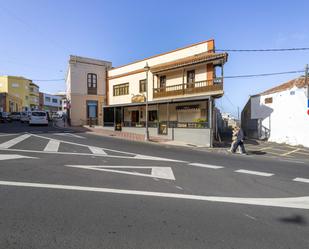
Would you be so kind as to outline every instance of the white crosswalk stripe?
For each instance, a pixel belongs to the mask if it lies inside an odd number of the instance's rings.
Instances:
[[[44,151],[46,151],[57,152],[59,148],[60,144],[61,143],[57,140],[49,140],[49,142],[48,143],[44,149]]]
[[[89,146],[90,147],[88,147],[90,151],[94,154],[102,154],[100,155],[104,154],[102,155],[107,155],[107,154],[102,148]]]
[[[248,170],[240,169],[238,170],[233,171],[237,173],[249,174],[261,176],[264,176],[269,177],[275,175],[271,173],[262,172],[258,171],[254,171]]]
[[[24,134],[24,135],[19,136],[3,143],[1,145],[0,143],[0,148],[4,148],[6,149],[10,148],[26,139],[30,137],[32,135],[28,134]]]
[[[293,179],[293,181],[301,182],[305,183],[309,183],[309,179],[307,178],[298,178],[300,177]]]

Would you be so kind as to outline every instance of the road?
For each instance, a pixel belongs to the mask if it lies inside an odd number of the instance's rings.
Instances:
[[[193,149],[121,140],[113,137],[105,137],[84,133],[77,133],[69,129],[60,129],[53,127],[31,127],[16,122],[11,124],[0,124],[0,248],[97,248],[238,248],[294,248],[309,248],[309,166],[306,162],[292,161],[254,156],[246,156],[212,153]]]

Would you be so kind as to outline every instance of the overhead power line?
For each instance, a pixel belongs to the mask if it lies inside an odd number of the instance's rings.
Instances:
[[[295,71],[279,72],[269,73],[255,74],[241,75],[225,76],[223,77],[226,78],[246,78],[259,77],[272,76],[276,75],[291,74],[302,73],[305,71],[303,70],[297,70],[299,71]]]
[[[261,49],[216,49],[216,51],[221,52],[279,52],[296,51],[302,51],[309,50],[309,47],[304,47],[302,48],[279,48]]]
[[[302,70],[296,70],[294,71],[278,72],[268,73],[254,74],[242,75],[238,75],[224,76],[225,80],[227,78],[244,78],[259,77],[272,76],[277,75],[290,74],[303,73],[306,71]],[[60,79],[33,79],[33,81],[63,81],[66,79],[62,78],[58,78]]]
[[[61,79],[32,79],[32,81],[42,81],[40,82],[46,81],[44,82],[49,81],[62,81],[66,79],[63,78]]]

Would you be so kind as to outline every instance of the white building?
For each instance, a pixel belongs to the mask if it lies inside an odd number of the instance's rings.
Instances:
[[[51,94],[45,93],[40,92],[40,109],[52,112],[60,111],[61,109],[61,98],[62,97]]]
[[[268,139],[268,141],[293,145],[301,145],[309,147],[309,115],[307,114],[308,106],[307,86],[305,86],[305,77],[299,77],[299,78],[292,80],[257,95],[251,96],[248,102],[242,112],[242,126],[246,134],[251,137],[262,139]]]
[[[149,133],[154,136],[161,136],[168,139],[172,139],[204,146],[212,146],[214,126],[214,117],[213,112],[215,99],[220,98],[223,94],[223,66],[227,59],[227,53],[215,53],[215,49],[214,40],[208,40],[185,47],[147,58],[108,70],[107,87],[107,105],[104,109],[104,127],[122,125],[122,130],[136,133],[145,134],[145,128],[147,116],[148,116]],[[146,113],[146,100],[148,97],[148,113]]]

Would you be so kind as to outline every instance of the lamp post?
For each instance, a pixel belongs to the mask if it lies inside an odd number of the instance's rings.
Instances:
[[[144,68],[146,72],[146,113],[145,117],[146,119],[145,126],[146,130],[145,137],[145,141],[149,141],[149,137],[148,120],[148,73],[150,69],[150,68],[147,62],[146,63],[146,64]]]

